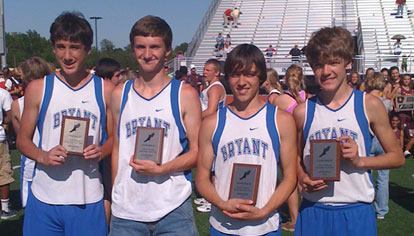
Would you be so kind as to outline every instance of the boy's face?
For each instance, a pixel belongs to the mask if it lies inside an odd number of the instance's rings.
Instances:
[[[258,95],[260,83],[259,75],[258,77],[256,70],[256,67],[253,63],[250,73],[246,74],[238,73],[237,72],[229,74],[228,79],[229,84],[234,96],[235,100],[242,102],[247,102],[251,100],[253,98]]]
[[[140,36],[134,36],[134,44],[132,50],[137,62],[138,62],[140,69],[143,73],[150,73],[157,72],[163,69],[165,60],[166,57],[170,54],[171,50],[167,50],[162,38],[157,36],[153,37],[149,36],[148,37]]]
[[[111,79],[110,78],[111,82],[116,86],[119,82],[120,80],[120,73],[122,73],[118,70],[119,71],[115,71]]]
[[[316,79],[322,90],[327,91],[332,91],[337,89],[341,86],[346,84],[346,69],[349,69],[351,66],[351,62],[346,63],[343,59],[332,57],[325,62],[319,63],[315,63],[312,68]]]
[[[203,71],[203,75],[204,77],[206,82],[209,82],[213,80],[219,74],[216,70],[214,65],[210,63],[209,64],[205,64]]]
[[[90,53],[90,49],[86,49],[85,45],[80,42],[75,42],[67,40],[61,40],[56,41],[53,47],[53,51],[60,66],[65,73],[65,74],[72,75],[84,70],[85,70],[85,61],[87,57]]]

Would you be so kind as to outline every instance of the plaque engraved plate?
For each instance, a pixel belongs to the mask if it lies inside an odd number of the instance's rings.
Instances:
[[[60,144],[67,150],[69,155],[83,156],[83,150],[86,148],[88,139],[89,124],[90,120],[86,118],[73,117],[69,116],[63,116],[62,120],[62,124],[60,140]]]
[[[340,181],[340,143],[334,139],[331,140],[311,140],[310,159],[310,170],[309,177],[313,180],[323,180]]]
[[[229,199],[236,198],[243,199],[252,200],[254,205],[256,204],[258,188],[260,177],[261,165],[256,165],[235,163],[234,162],[233,167],[230,188]]]
[[[159,166],[162,162],[162,155],[164,135],[164,129],[162,128],[138,127],[137,126],[137,131],[136,142],[134,156],[135,159],[144,160],[150,160],[156,162]]]

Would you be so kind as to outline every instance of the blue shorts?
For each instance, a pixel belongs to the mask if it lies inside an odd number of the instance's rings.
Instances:
[[[322,236],[351,236],[362,235],[366,236],[377,235],[376,218],[372,204],[364,203],[356,203],[339,206],[332,206],[311,202],[305,199],[304,199],[300,207],[295,229],[295,236],[315,235]]]
[[[210,227],[210,236],[235,236],[237,235],[226,234],[221,232],[217,230],[211,226]],[[279,228],[277,231],[270,232],[264,235],[265,236],[280,236],[282,235],[281,232],[282,231],[280,227]]]
[[[54,205],[43,203],[34,197],[30,190],[27,204],[24,218],[23,235],[28,236],[51,236],[88,235],[105,236],[108,234],[103,202],[103,200],[96,203],[81,205]]]
[[[198,232],[195,223],[193,213],[190,197],[178,207],[159,220],[154,222],[142,222],[124,219],[119,218],[113,215],[111,216],[110,231],[110,236],[129,236],[133,235],[148,236],[153,235],[174,236],[178,235],[189,236],[198,236]]]

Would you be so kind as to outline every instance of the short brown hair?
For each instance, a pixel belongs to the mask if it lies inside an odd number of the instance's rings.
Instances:
[[[52,74],[54,71],[54,67],[43,59],[39,57],[35,56],[33,57],[28,59],[21,64],[22,72],[22,76],[23,78],[27,83],[35,79],[42,78],[47,75]]]
[[[165,20],[159,17],[149,15],[142,18],[135,23],[132,28],[130,32],[130,43],[132,48],[134,45],[134,36],[155,37],[161,37],[163,40],[167,50],[171,50],[172,38],[172,32],[170,27]]]
[[[251,44],[241,44],[236,47],[229,53],[225,62],[224,69],[225,74],[227,78],[230,74],[234,73],[249,74],[251,71],[253,64],[256,68],[256,75],[258,75],[261,84],[266,80],[267,76],[265,59],[263,53],[255,45]]]
[[[215,72],[221,72],[221,65],[219,61],[216,59],[212,58],[208,60],[205,63],[205,65],[212,64],[214,66]]]
[[[354,40],[351,35],[349,31],[341,27],[335,27],[331,28],[327,27],[321,29],[318,31],[313,33],[308,43],[306,50],[306,56],[309,63],[312,68],[314,64],[323,62],[327,60],[332,57],[336,57],[344,60],[346,64],[352,61],[354,53]]]

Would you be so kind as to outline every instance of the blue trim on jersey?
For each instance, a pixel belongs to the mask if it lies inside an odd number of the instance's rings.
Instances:
[[[36,124],[39,133],[39,137],[38,148],[41,149],[43,127],[46,114],[46,112],[50,103],[51,98],[53,90],[55,72],[53,74],[46,76],[44,80],[45,81],[44,86],[45,86],[44,91],[42,102],[39,112],[37,120],[37,126]],[[35,162],[34,170],[33,172],[33,176],[34,178],[35,174],[37,167],[37,162]]]
[[[355,93],[355,91],[359,91],[360,90],[356,90],[354,89],[346,101],[343,105],[336,109],[332,109],[330,108],[324,104],[321,105],[325,106],[328,110],[335,112],[340,110],[349,102],[351,98],[353,93]]]
[[[22,153],[21,156],[21,161],[20,176],[19,175],[20,182],[20,188],[21,192],[22,193],[23,187],[23,178],[25,166],[26,158]],[[22,197],[23,195],[21,194],[21,195]]]
[[[317,102],[317,96],[313,96],[315,97],[312,97],[307,100],[306,123],[304,124],[303,133],[303,141],[305,144],[308,137],[310,128],[314,118],[316,104]]]
[[[224,101],[220,101],[218,105],[218,109],[220,109],[224,107]]]
[[[180,98],[180,94],[181,82],[173,78],[173,79],[170,80],[171,86],[171,91],[170,96],[172,113],[179,132],[179,137],[181,145],[183,150],[179,155],[181,155],[184,153],[188,152],[189,148],[188,145],[188,141],[184,127],[182,123],[181,116],[179,100]],[[184,174],[187,180],[191,182],[192,181],[191,170],[185,170]],[[155,96],[152,99],[154,98],[164,90],[168,85],[167,85]]]
[[[51,74],[45,78],[45,82],[44,87],[45,85],[43,98],[37,121],[37,126],[39,134],[39,141],[38,145],[39,149],[41,147],[42,139],[42,134],[44,122],[46,114],[46,112],[50,103],[54,85],[54,78],[55,74]]]
[[[138,90],[137,92],[133,86],[133,90],[138,96],[147,101],[149,101],[155,98],[160,94],[171,84],[173,80],[174,80],[176,79],[171,79],[169,83],[164,86],[157,94],[152,97],[148,99],[142,96],[138,93]]]
[[[80,90],[90,83],[93,79],[93,74],[91,77],[86,83],[79,88],[75,89],[71,87],[57,76],[57,74],[55,74],[57,79],[65,85],[65,86],[73,91],[77,91]]]
[[[212,141],[213,148],[214,154],[214,158],[213,163],[211,169],[211,171],[214,171],[215,167],[215,164],[217,155],[218,145],[222,135],[226,121],[226,114],[227,110],[230,110],[227,106],[218,110],[218,116],[217,125],[216,129],[213,134]]]
[[[135,79],[131,80],[130,80],[125,83],[123,91],[121,103],[120,110],[119,118],[118,123],[118,131],[117,129],[118,138],[119,140],[120,125],[122,114],[125,107],[126,103],[128,99],[128,94],[135,80]]]
[[[266,125],[268,133],[271,139],[274,152],[277,162],[278,163],[279,163],[280,157],[280,144],[278,132],[276,127],[276,123],[275,118],[276,107],[268,103],[266,103],[267,110],[266,113]]]
[[[100,146],[104,145],[102,144],[107,140],[106,123],[106,111],[104,103],[104,97],[102,88],[103,86],[103,79],[99,77],[93,75],[92,77],[94,81],[94,85],[96,98],[98,106],[99,106],[100,114],[100,122],[101,128],[102,130],[99,145]]]
[[[229,108],[227,109],[232,113],[237,117],[243,120],[248,120],[254,117],[262,110],[266,107],[266,104],[264,104],[256,113],[249,117],[245,118],[241,117],[235,113]]]
[[[355,97],[354,100],[354,110],[357,121],[362,133],[364,138],[365,150],[365,156],[369,156],[371,150],[372,142],[373,137],[369,130],[369,123],[366,117],[366,115],[364,109],[364,93],[360,91],[356,90],[354,90]]]

